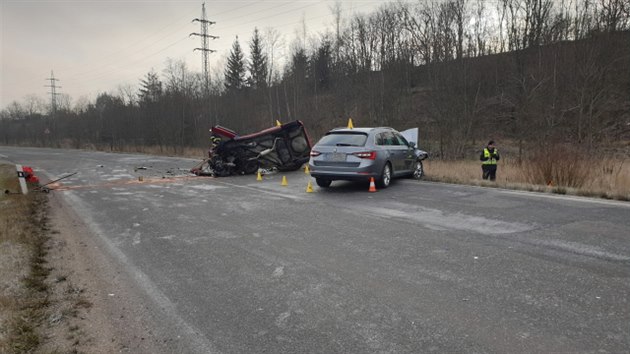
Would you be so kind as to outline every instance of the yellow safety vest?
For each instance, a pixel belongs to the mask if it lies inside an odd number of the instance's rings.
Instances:
[[[495,165],[497,164],[497,160],[496,159],[491,157],[491,154],[488,148],[484,148],[484,158],[487,158],[487,160],[483,161],[482,162],[483,165]],[[495,153],[498,153],[498,151],[495,147]]]

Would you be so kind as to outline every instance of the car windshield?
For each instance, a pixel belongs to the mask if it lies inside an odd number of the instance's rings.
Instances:
[[[318,143],[318,145],[329,146],[364,146],[367,140],[367,133],[351,132],[334,132],[328,134],[321,139]]]

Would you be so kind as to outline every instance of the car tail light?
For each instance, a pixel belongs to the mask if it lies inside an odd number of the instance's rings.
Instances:
[[[353,153],[353,155],[358,157],[361,158],[373,160],[377,159],[376,158],[376,151],[370,151],[366,152],[359,152]]]
[[[312,157],[316,157],[320,155],[321,155],[321,153],[317,151],[313,150],[311,150],[310,155]]]

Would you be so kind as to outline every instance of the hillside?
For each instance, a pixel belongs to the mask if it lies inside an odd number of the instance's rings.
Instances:
[[[219,123],[244,134],[271,126],[276,121],[303,120],[314,139],[332,127],[345,125],[349,117],[362,126],[383,125],[403,129],[419,125],[421,145],[436,157],[453,158],[467,156],[490,138],[510,142],[520,155],[528,146],[551,142],[566,143],[590,150],[605,146],[624,147],[630,139],[630,31],[594,34],[579,41],[565,41],[504,53],[451,60],[425,65],[393,60],[379,70],[359,71],[345,74],[342,67],[327,66],[317,72],[315,62],[301,72],[294,67],[278,82],[268,87],[220,91],[206,97],[200,94],[194,80],[165,85],[150,98],[141,95],[139,100],[108,94],[101,94],[92,105],[42,114],[4,110],[0,122],[0,141],[5,144],[81,147],[102,146],[112,150],[137,149],[148,146],[158,146],[160,150],[171,147],[206,147],[209,126]]]

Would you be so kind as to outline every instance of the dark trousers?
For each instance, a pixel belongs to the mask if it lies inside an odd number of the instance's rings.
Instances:
[[[496,178],[497,165],[482,165],[482,169],[483,173],[482,177],[484,180],[488,180],[488,179],[495,182]]]

